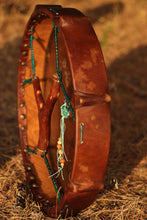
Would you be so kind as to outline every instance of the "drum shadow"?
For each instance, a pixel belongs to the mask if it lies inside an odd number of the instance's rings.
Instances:
[[[17,124],[17,110],[16,106],[17,100],[17,79],[18,59],[20,50],[20,46],[21,40],[19,37],[12,42],[6,43],[2,49],[0,49],[0,77],[1,81],[0,90],[0,107],[1,105],[0,112],[0,162],[0,166],[2,166],[7,160],[11,159],[11,156],[15,155],[18,149],[16,146],[19,142],[19,138]]]
[[[115,60],[108,68],[108,72],[110,87],[110,91],[112,98],[111,108],[112,124],[112,128],[111,143],[109,159],[108,167],[107,172],[107,177],[106,186],[110,180],[110,178],[116,178],[120,183],[125,179],[140,162],[147,154],[147,102],[146,104],[147,96],[147,92],[146,88],[147,82],[146,72],[147,68],[147,46],[142,46],[129,52],[126,56],[122,56]]]
[[[87,16],[91,18],[91,21],[94,25],[94,23],[99,22],[99,21],[101,18],[116,14],[120,13],[122,12],[124,8],[124,4],[120,1],[117,2],[113,3],[110,3],[104,4],[93,9],[91,9],[87,10],[83,13]]]

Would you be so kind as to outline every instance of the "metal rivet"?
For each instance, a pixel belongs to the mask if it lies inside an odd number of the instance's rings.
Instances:
[[[25,147],[23,151],[26,153],[28,152],[28,149],[26,148]]]
[[[28,54],[28,52],[27,51],[23,51],[22,54],[23,56],[27,56]]]
[[[23,86],[24,85],[22,81],[20,84],[20,86]]]
[[[28,44],[24,44],[24,46],[26,49],[29,45]]]
[[[34,180],[35,178],[32,174],[30,177],[31,180]]]
[[[31,166],[27,166],[27,171],[31,171],[32,170]]]
[[[21,114],[20,117],[20,119],[25,119],[27,117],[23,114]]]
[[[21,62],[21,65],[24,66],[25,66],[25,62]]]
[[[22,125],[21,130],[25,130],[25,128],[27,127],[23,126]]]
[[[38,184],[34,183],[33,182],[32,187],[36,188],[34,187],[37,187],[37,185]]]
[[[25,104],[24,103],[20,103],[19,107],[21,107],[21,108],[25,106]]]

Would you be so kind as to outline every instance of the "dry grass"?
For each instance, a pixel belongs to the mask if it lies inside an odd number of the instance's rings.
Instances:
[[[70,217],[69,220],[72,219],[86,220],[87,219],[110,219],[123,220],[127,219],[132,220],[140,219],[145,219],[147,207],[147,200],[145,196],[146,192],[145,179],[141,178],[137,180],[136,179],[134,174],[127,176],[122,183],[119,183],[117,179],[113,178],[106,181],[106,186],[103,192],[100,193],[97,199],[89,208],[85,210],[81,213],[75,218]],[[21,154],[16,155],[18,156],[14,156],[12,160],[7,163],[1,173],[0,178],[1,185],[0,186],[1,193],[0,194],[1,201],[0,210],[0,219],[47,219],[52,219],[44,216],[41,211],[41,207],[34,201],[30,191],[27,187],[26,184]],[[140,169],[146,165],[142,162],[140,165]]]
[[[124,0],[120,1],[116,0],[94,0],[80,1],[74,0],[70,1],[64,0],[51,1],[45,0],[41,1],[37,0],[20,0],[0,0],[0,74],[1,78],[0,93],[0,103],[1,107],[0,114],[1,121],[0,132],[0,159],[1,163],[0,174],[0,219],[51,219],[43,215],[40,205],[35,203],[29,189],[27,189],[21,154],[17,146],[19,142],[16,115],[16,93],[17,67],[20,43],[25,25],[33,9],[35,4],[41,3],[52,4],[60,4],[66,7],[74,7],[79,9],[87,15],[91,17],[94,28],[100,40],[107,68],[110,92],[112,97],[112,134],[109,160],[105,182],[105,188],[98,196],[97,200],[87,209],[82,212],[75,218],[70,217],[69,219],[78,219],[84,220],[88,219],[123,220],[142,220],[146,219],[147,213],[147,144],[147,106],[146,102],[147,94],[146,88],[147,82],[146,72],[147,68],[147,12],[147,0]]]

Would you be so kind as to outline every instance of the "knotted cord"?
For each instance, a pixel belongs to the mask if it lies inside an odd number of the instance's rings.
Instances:
[[[62,82],[62,73],[60,69],[59,68],[59,62],[58,47],[58,40],[57,35],[59,32],[59,31],[56,25],[55,25],[53,20],[52,19],[54,34],[55,45],[56,59],[56,66],[58,78],[59,81],[63,92],[67,103],[69,105],[70,111],[71,111],[73,120],[75,120],[74,112],[72,106],[68,97],[66,91]]]
[[[35,67],[34,53],[33,48],[33,40],[37,40],[33,37],[33,27],[31,27],[31,31],[30,40],[31,54],[31,60],[33,73],[33,77],[36,78]]]
[[[64,181],[63,172],[63,166],[61,165],[62,163],[61,164],[61,159],[64,159],[64,156],[67,162],[68,160],[68,159],[65,152],[64,147],[64,137],[65,129],[66,129],[64,120],[68,118],[69,116],[69,108],[66,103],[66,101],[61,107],[61,116],[62,116],[60,120],[60,137],[61,141],[62,145],[61,143],[61,148],[59,149],[57,149],[57,160],[58,176],[57,174],[56,179],[60,174],[61,173],[62,178]],[[61,150],[62,154],[60,152]]]
[[[30,40],[31,54],[31,60],[33,73],[33,77],[36,78],[35,67],[34,50],[33,52],[33,40],[37,40],[33,37],[33,26],[31,29],[31,34],[29,40]],[[30,79],[27,79],[23,81],[23,85],[28,84],[26,83],[31,83],[32,82],[32,78],[28,78]]]

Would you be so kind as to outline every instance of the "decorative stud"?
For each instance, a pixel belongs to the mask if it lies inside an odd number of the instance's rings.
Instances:
[[[35,179],[34,175],[30,175],[30,179],[33,180]]]
[[[25,104],[24,103],[20,103],[19,107],[21,107],[21,108],[25,106]]]
[[[26,148],[25,147],[23,151],[26,153],[28,152],[28,149]]]
[[[21,129],[23,131],[27,128],[24,126],[22,126]]]
[[[27,117],[23,114],[21,114],[20,117],[20,119],[25,119]]]
[[[21,87],[24,85],[22,81],[20,84]]]
[[[25,63],[25,62],[22,61],[21,64],[23,66],[27,65]]]
[[[37,186],[36,182],[35,184],[34,182],[32,185],[33,188],[36,188]]]
[[[31,166],[27,166],[27,169],[26,167],[27,171],[31,171],[32,170]]]
[[[38,21],[35,19],[33,19],[33,23],[36,23]]]
[[[27,56],[28,54],[28,52],[27,51],[23,51],[22,54],[23,56]]]
[[[42,195],[38,195],[38,199],[43,199],[43,196]]]
[[[26,42],[24,45],[25,49],[26,48],[29,46]]]
[[[109,94],[105,94],[105,99],[104,97],[105,102],[109,103],[110,101],[111,103],[111,96]]]

